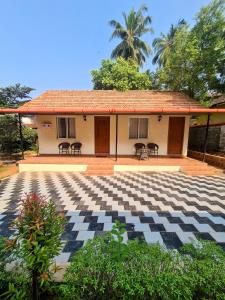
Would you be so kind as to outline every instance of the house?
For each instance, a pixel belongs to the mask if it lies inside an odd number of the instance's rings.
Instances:
[[[186,156],[189,128],[190,110],[202,111],[202,106],[187,96],[180,93],[172,92],[142,91],[130,91],[126,92],[110,91],[56,91],[52,90],[44,93],[35,99],[23,105],[20,109],[20,113],[31,114],[36,114],[36,122],[38,130],[39,148],[39,154],[58,154],[58,144],[63,141],[73,142],[79,140],[82,144],[82,154],[86,155],[107,156],[116,154],[116,116],[118,116],[117,149],[118,156],[123,155],[134,155],[134,144],[138,142],[153,142],[159,145],[159,155],[182,155]]]
[[[22,116],[27,115],[35,115],[38,133],[39,147],[39,156],[50,156],[59,154],[58,145],[62,142],[67,142],[71,143],[78,141],[82,143],[82,155],[92,157],[116,157],[116,158],[133,156],[135,152],[134,144],[139,142],[146,144],[150,142],[159,145],[158,157],[183,157],[187,156],[187,150],[189,131],[190,117],[193,115],[215,112],[216,113],[225,112],[223,109],[211,109],[202,107],[198,102],[183,94],[178,92],[164,91],[142,91],[138,90],[122,92],[111,90],[92,90],[88,91],[70,90],[49,90],[17,109],[16,112]],[[54,161],[56,163],[62,162],[62,158]],[[5,113],[12,113],[12,110],[5,110]]]

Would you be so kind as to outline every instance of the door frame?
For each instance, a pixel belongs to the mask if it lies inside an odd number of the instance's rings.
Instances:
[[[183,156],[184,139],[185,126],[186,118],[185,116],[169,116],[168,125],[168,130],[167,145],[167,155],[170,156],[179,157]],[[169,154],[169,140],[170,124],[170,118],[183,118],[184,121],[183,126],[182,138],[181,153],[179,154]]]
[[[105,116],[101,115],[103,116],[94,116],[94,155],[98,157],[102,157],[101,156],[105,157],[110,156],[110,116]],[[109,137],[108,148],[108,150],[109,148],[108,153],[102,153],[96,152],[96,130],[95,132],[96,128],[96,121],[102,118],[107,118],[109,121],[108,138]]]

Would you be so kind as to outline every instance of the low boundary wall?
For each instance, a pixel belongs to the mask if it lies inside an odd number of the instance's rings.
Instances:
[[[205,162],[211,165],[221,168],[225,170],[225,157],[218,156],[209,154],[205,154]],[[196,151],[188,150],[188,157],[189,157],[202,161],[204,157],[204,153]]]

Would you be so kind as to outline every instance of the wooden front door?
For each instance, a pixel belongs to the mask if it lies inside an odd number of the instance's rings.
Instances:
[[[108,156],[110,152],[110,117],[95,117],[95,155],[98,156]]]
[[[169,117],[169,122],[168,141],[168,154],[171,155],[182,155],[183,147],[184,129],[185,121],[185,117]]]

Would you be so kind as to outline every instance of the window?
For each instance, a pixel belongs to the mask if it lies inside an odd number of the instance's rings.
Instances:
[[[76,137],[75,126],[75,118],[73,118],[69,117],[69,118],[64,117],[61,117],[57,118],[57,127],[58,131],[57,136],[59,138],[74,138]]]
[[[148,118],[130,118],[129,121],[129,138],[132,139],[136,139],[147,138],[148,136]]]

